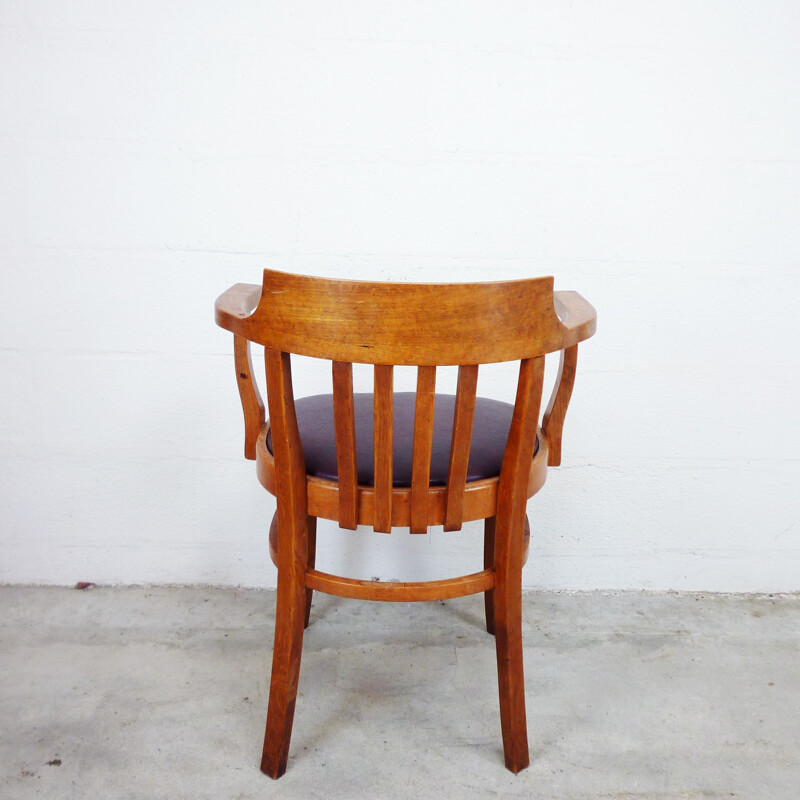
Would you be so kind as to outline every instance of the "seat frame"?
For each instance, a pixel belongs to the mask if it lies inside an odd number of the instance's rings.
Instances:
[[[278,499],[270,530],[270,554],[278,569],[275,635],[269,704],[261,768],[270,777],[280,778],[287,766],[303,642],[314,590],[345,597],[383,601],[439,600],[484,592],[487,630],[495,635],[505,767],[516,773],[529,764],[522,653],[521,610],[521,569],[527,559],[530,534],[525,502],[545,483],[547,467],[560,464],[562,430],[574,383],[578,343],[594,335],[596,310],[575,292],[553,292],[553,278],[473,284],[401,284],[330,280],[265,270],[262,285],[236,284],[216,299],[216,323],[233,333],[236,375],[245,421],[245,457],[256,460],[259,482]],[[445,580],[401,583],[357,580],[316,570],[316,518],[336,520],[343,529],[369,524],[377,533],[408,525],[412,533],[425,533],[432,524],[458,531],[466,521],[484,519],[484,570]],[[338,481],[307,476],[294,406],[291,353],[331,360]],[[479,364],[520,360],[516,399],[500,476],[466,482]],[[392,426],[393,364],[418,367],[411,486],[392,486]],[[457,365],[459,371],[447,485],[429,486],[436,366]],[[374,365],[374,486],[358,486],[356,474],[352,363]],[[561,351],[558,373],[550,401],[538,426],[546,353]],[[249,343],[264,344],[269,421],[255,380]],[[273,454],[265,444],[271,433]]]

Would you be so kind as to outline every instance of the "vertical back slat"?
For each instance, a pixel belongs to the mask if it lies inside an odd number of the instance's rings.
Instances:
[[[464,365],[459,368],[449,463],[444,526],[445,531],[459,530],[462,528],[463,502],[469,461],[478,376],[478,365]]]
[[[410,506],[410,533],[427,533],[428,504],[435,404],[435,388],[436,366],[420,366],[417,372],[417,383],[415,409],[412,460],[412,472]]]
[[[333,361],[332,366],[333,403],[338,485],[339,511],[339,527],[353,530],[357,529],[358,509],[358,491],[355,424],[353,394],[353,375],[351,363]]]
[[[375,365],[374,370],[374,514],[373,527],[376,532],[391,532],[392,523],[393,449],[393,365]]]

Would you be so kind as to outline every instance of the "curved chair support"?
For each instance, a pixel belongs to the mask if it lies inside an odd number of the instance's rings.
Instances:
[[[266,293],[271,294],[269,288],[264,285],[238,283],[232,286],[220,295],[215,302],[215,320],[217,325],[238,335],[245,336],[254,326],[257,320],[249,318],[255,317],[266,287]],[[560,347],[565,348],[592,337],[596,331],[597,314],[593,306],[577,292],[560,290],[552,292],[553,307],[561,326],[562,338]],[[338,282],[334,281],[330,284],[335,287]],[[272,271],[270,275],[282,275]],[[416,364],[417,360],[412,360],[411,364]]]
[[[548,442],[549,447],[548,466],[559,466],[561,462],[561,447],[563,427],[574,384],[576,370],[578,345],[576,344],[561,351],[559,367],[552,394],[543,418],[542,427]]]
[[[250,341],[234,334],[234,346],[235,364],[237,383],[244,416],[245,428],[245,457],[250,460],[256,460],[256,442],[259,434],[264,424],[265,414],[264,404],[254,377],[250,349]]]
[[[379,601],[397,601],[406,602],[444,600],[487,591],[494,587],[494,571],[488,570],[448,579],[420,582],[385,582],[370,580],[361,580],[346,578],[310,569],[306,574],[306,586],[333,595],[355,599]]]
[[[490,517],[486,520],[484,558],[483,570],[492,569],[494,564],[494,525],[492,521],[491,525],[492,529],[491,538],[488,532],[491,522],[495,517]],[[310,572],[314,567],[317,543],[317,517],[309,517],[308,532],[308,567]],[[278,511],[272,515],[272,521],[269,527],[269,556],[276,567],[278,566]],[[522,546],[522,563],[527,564],[531,541],[531,526],[526,514],[525,519],[525,539]],[[397,584],[382,581],[359,581],[360,584],[375,584],[375,586],[393,586]],[[421,598],[415,597],[410,600],[443,600],[447,598]],[[367,597],[366,600],[380,600],[385,599],[380,597]],[[330,577],[340,580],[338,576],[334,575]],[[447,580],[460,580],[457,578],[448,578]],[[352,580],[349,578],[341,578],[341,580]],[[312,585],[306,580],[306,586]],[[414,585],[423,585],[426,581]],[[427,583],[436,583],[436,581],[427,581]],[[319,588],[323,593],[326,589]],[[346,598],[351,595],[341,595]],[[488,590],[478,589],[482,592]],[[455,597],[458,595],[449,595]]]

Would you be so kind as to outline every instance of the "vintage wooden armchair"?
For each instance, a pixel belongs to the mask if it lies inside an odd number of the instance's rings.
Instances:
[[[579,342],[593,336],[597,313],[577,292],[553,292],[553,278],[466,284],[404,284],[323,279],[264,270],[263,285],[236,284],[216,300],[216,323],[233,333],[236,373],[245,419],[245,457],[256,460],[259,480],[277,499],[277,511],[269,530],[270,552],[278,569],[276,621],[269,703],[261,770],[273,778],[281,777],[287,765],[304,634],[314,590],[350,598],[389,601],[437,600],[484,592],[487,631],[495,635],[503,744],[506,768],[517,773],[529,764],[525,706],[521,620],[521,571],[527,556],[529,533],[525,502],[544,485],[547,466],[560,464],[562,428],[573,386]],[[348,530],[364,524],[386,534],[394,527],[410,527],[411,533],[425,533],[431,524],[458,531],[466,521],[485,519],[484,570],[462,577],[415,583],[364,581],[315,570],[316,518],[334,520]],[[290,353],[332,360],[332,394],[297,400],[293,396]],[[514,405],[475,397],[479,364],[521,361]],[[545,354],[560,351],[561,359],[554,391],[539,428]],[[248,342],[264,345],[269,421],[254,379]],[[354,396],[352,363],[374,364],[374,394]],[[417,366],[417,393],[393,393],[393,365]],[[457,395],[435,395],[436,366],[458,365]]]

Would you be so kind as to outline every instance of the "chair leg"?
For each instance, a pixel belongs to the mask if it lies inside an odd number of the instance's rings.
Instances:
[[[307,564],[309,570],[315,567],[316,544],[316,536],[317,518],[312,516],[307,516]],[[306,600],[304,624],[304,628],[309,627],[310,616],[313,594],[313,590],[307,587],[306,592]]]
[[[284,774],[287,764],[297,692],[307,605],[307,591],[304,584],[304,569],[283,569],[281,564],[278,571],[278,580],[273,658],[267,719],[261,766],[261,771],[275,779]]]
[[[522,644],[522,602],[521,583],[523,535],[516,536],[506,530],[498,529],[496,533],[495,566],[496,581],[494,593],[494,615],[501,722],[505,764],[510,771],[517,773],[529,765]]]
[[[489,517],[484,520],[484,569],[490,569],[494,568],[495,526],[496,517]],[[486,627],[487,631],[491,634],[495,634],[494,615],[494,590],[492,589],[485,591],[484,596]]]

